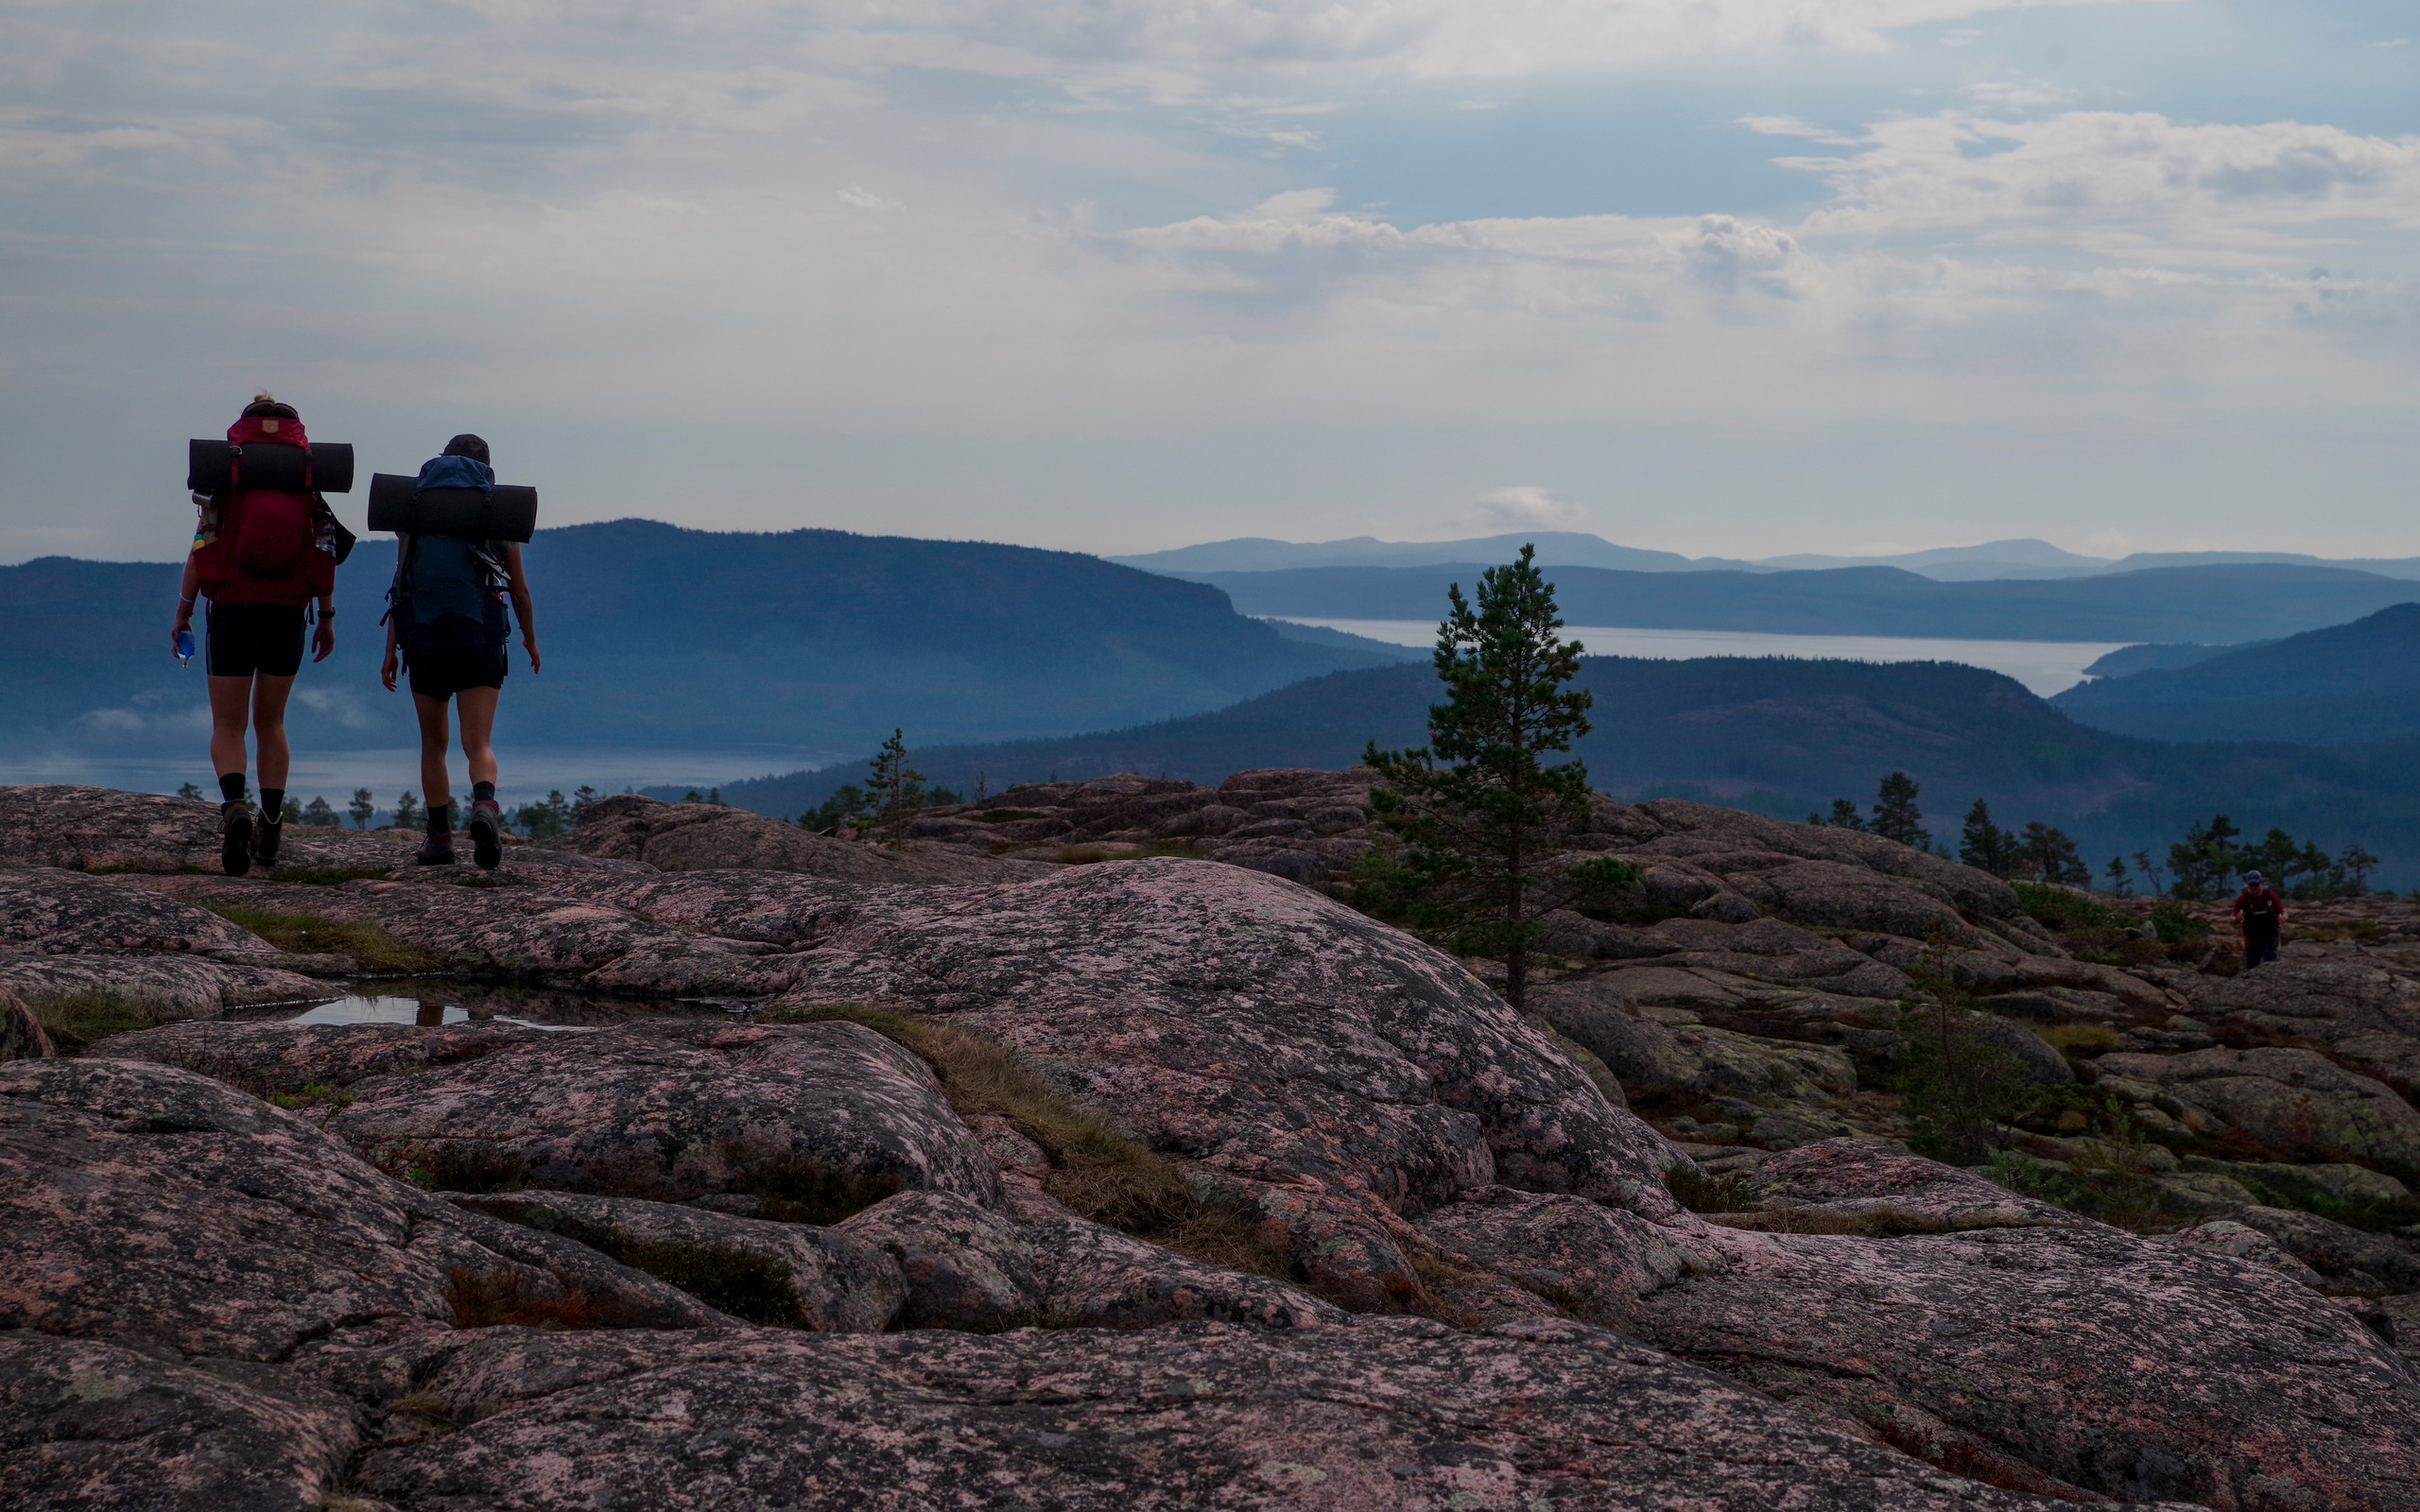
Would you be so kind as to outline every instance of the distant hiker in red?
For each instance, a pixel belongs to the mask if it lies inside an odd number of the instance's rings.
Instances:
[[[2244,969],[2249,970],[2264,962],[2273,963],[2278,961],[2278,945],[2287,913],[2282,898],[2267,886],[2260,872],[2255,870],[2244,873],[2244,888],[2233,902],[2232,913],[2242,936]]]
[[[502,684],[508,673],[506,602],[510,600],[532,674],[540,669],[532,604],[518,542],[410,533],[400,537],[382,679],[389,692],[398,686],[399,665],[407,675],[422,734],[422,776],[426,797],[426,836],[416,860],[424,866],[454,863],[448,767],[448,701],[458,696],[462,744],[474,792],[467,823],[477,866],[493,870],[502,860],[502,815],[495,795],[498,767],[491,740]],[[423,465],[418,490],[469,489],[491,492],[495,485],[488,444],[476,435],[455,436],[441,455]]]
[[[319,493],[236,487],[195,494],[200,519],[185,566],[171,643],[187,640],[197,596],[208,598],[205,662],[212,718],[211,754],[222,795],[222,867],[229,875],[244,875],[255,864],[273,867],[280,846],[289,756],[284,715],[302,655],[310,606],[318,606],[314,661],[323,661],[335,650],[333,588],[337,558],[332,541],[339,529]],[[227,432],[229,441],[240,448],[294,447],[308,453],[309,443],[297,411],[263,391]],[[246,798],[247,726],[256,738],[260,806],[257,819]]]

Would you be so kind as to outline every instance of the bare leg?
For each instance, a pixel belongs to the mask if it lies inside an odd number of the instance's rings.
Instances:
[[[279,678],[262,675],[255,679],[252,714],[257,755],[259,786],[284,789],[287,784],[290,758],[284,719],[294,680],[292,677]]]
[[[481,687],[462,690],[458,696],[460,708],[461,742],[468,763],[470,779],[474,783],[496,782],[498,766],[492,747],[492,732],[500,693],[498,688]]]
[[[422,778],[428,812],[435,815],[450,800],[450,786],[446,766],[449,734],[448,704],[444,701],[415,694],[414,703],[420,728],[422,749],[421,763]]]
[[[246,771],[248,765],[246,739],[253,680],[251,677],[211,677],[207,679],[212,716],[211,754],[215,776]]]

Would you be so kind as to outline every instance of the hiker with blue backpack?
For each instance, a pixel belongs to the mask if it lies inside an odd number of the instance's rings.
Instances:
[[[498,770],[491,741],[500,691],[508,671],[506,606],[509,599],[533,674],[541,668],[532,607],[519,542],[422,531],[399,534],[382,680],[390,692],[398,686],[399,664],[409,681],[422,737],[422,778],[426,797],[426,836],[415,859],[424,866],[454,863],[451,791],[447,768],[449,702],[458,700],[461,740],[473,787],[466,825],[478,867],[493,869],[502,861],[502,813],[494,795]],[[488,444],[475,435],[455,436],[441,455],[424,463],[414,485],[415,500],[470,490],[486,499],[497,492]]]

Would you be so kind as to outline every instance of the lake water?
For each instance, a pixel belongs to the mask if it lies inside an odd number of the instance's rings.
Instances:
[[[2127,643],[1983,641],[1568,626],[1564,633],[1582,642],[1590,654],[1671,660],[1715,657],[1780,657],[1853,660],[1876,662],[1935,661],[1958,662],[2001,672],[2045,698],[2085,680],[2083,667]],[[1427,647],[1436,643],[1436,621],[1296,619],[1296,623],[1314,625],[1403,645]]]
[[[306,1024],[406,1024],[429,1027],[482,1021],[551,1030],[595,1027],[650,1018],[727,1018],[731,1011],[720,1002],[701,1000],[659,1001],[591,996],[580,993],[486,985],[465,980],[435,978],[387,978],[351,981],[342,996],[307,1005],[286,1004],[233,1011],[224,1017],[233,1022],[284,1022]]]

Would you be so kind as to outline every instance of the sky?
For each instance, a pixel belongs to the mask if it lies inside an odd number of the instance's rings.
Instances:
[[[461,429],[488,437],[504,480],[537,485],[548,524],[639,515],[722,530],[827,527],[1124,554],[1229,537],[1441,539],[1540,526],[1701,556],[1891,551],[2032,535],[2093,555],[2199,548],[2420,555],[2420,9],[2399,0],[8,0],[0,22],[0,556],[173,559],[184,545],[183,439],[217,434],[259,387],[299,405],[315,438],[354,442],[364,471],[409,472]]]

